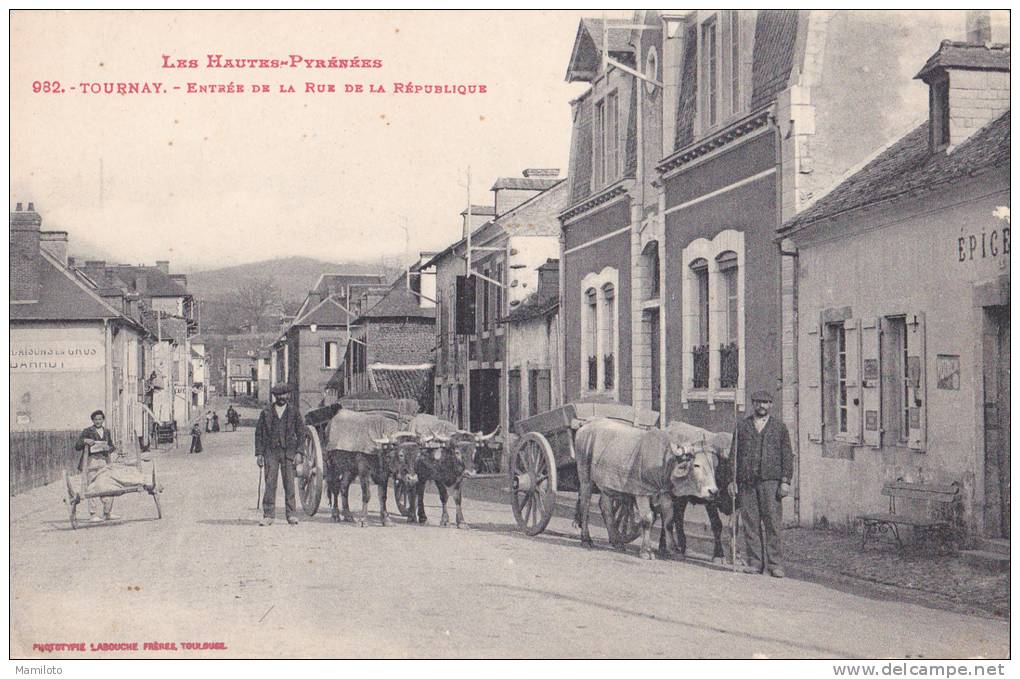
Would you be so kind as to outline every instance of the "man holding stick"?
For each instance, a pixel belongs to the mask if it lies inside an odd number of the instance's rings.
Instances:
[[[736,491],[739,497],[741,530],[744,537],[747,572],[763,573],[766,568],[773,577],[784,578],[780,532],[782,528],[782,498],[788,495],[793,472],[793,456],[789,433],[784,423],[770,415],[773,398],[767,391],[757,391],[752,396],[753,412],[737,424],[733,437],[732,450],[736,451],[735,474]]]
[[[296,405],[289,404],[291,387],[285,383],[272,387],[273,402],[261,411],[255,434],[256,462],[264,470],[266,485],[262,500],[263,518],[259,525],[266,526],[273,524],[275,516],[276,480],[282,476],[284,486],[286,518],[290,525],[298,524],[295,493],[295,465],[302,462],[305,430],[303,420]]]

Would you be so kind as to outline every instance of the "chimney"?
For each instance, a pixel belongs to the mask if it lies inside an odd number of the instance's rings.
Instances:
[[[966,42],[974,44],[983,44],[991,42],[991,14],[989,10],[966,10]]]
[[[532,168],[522,171],[523,178],[509,177],[499,178],[490,189],[494,194],[494,201],[495,215],[498,217],[503,215],[552,186],[559,174],[559,170],[554,168]]]
[[[134,291],[140,295],[145,295],[147,291],[147,277],[145,274],[136,276],[135,281]]]
[[[557,298],[559,294],[559,260],[550,258],[542,265],[538,267],[537,298],[541,300]]]
[[[39,301],[41,292],[40,249],[40,238],[41,216],[34,211],[34,205],[29,202],[27,211],[22,211],[22,204],[17,202],[15,211],[10,213],[10,302],[22,302]]]
[[[932,152],[951,151],[983,127],[1010,110],[1010,48],[1008,44],[957,42],[944,40],[915,78],[924,81],[929,87],[929,143]],[[977,33],[983,32],[984,21],[975,17],[973,23]],[[968,15],[968,33],[971,27],[970,15]]]
[[[69,266],[68,249],[68,232],[64,231],[40,231],[40,247],[62,264],[65,268]]]
[[[187,276],[184,274],[169,274],[169,278],[176,283],[181,287],[186,290],[187,288]]]
[[[157,260],[155,264],[156,268],[157,268],[163,273],[169,275],[169,266],[170,262],[167,260]]]

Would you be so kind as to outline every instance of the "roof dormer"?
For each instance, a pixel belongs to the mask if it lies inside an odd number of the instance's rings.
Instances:
[[[608,42],[608,56],[632,67],[635,63],[635,47],[630,44],[631,34],[629,30],[620,30],[633,23],[627,19],[606,19],[604,28],[602,19],[592,18],[581,18],[571,55],[566,76],[567,82],[591,82],[601,73],[603,43]],[[609,37],[604,41],[604,33]]]
[[[915,77],[929,85],[929,142],[932,152],[951,151],[980,129],[997,118],[1010,108],[1010,48],[1008,44],[957,42],[945,40]]]

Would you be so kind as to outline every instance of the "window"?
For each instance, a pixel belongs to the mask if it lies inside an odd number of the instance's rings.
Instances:
[[[690,267],[695,276],[696,312],[695,322],[696,327],[695,343],[691,350],[694,355],[693,378],[693,389],[707,389],[709,385],[709,343],[710,319],[709,281],[708,262],[702,257],[691,262]]]
[[[931,145],[934,150],[950,144],[949,92],[949,85],[948,78],[944,78],[931,84],[929,92]]]
[[[736,10],[728,10],[726,14],[728,25],[728,32],[730,44],[729,59],[727,74],[729,81],[731,113],[737,113],[741,110],[740,99],[740,84],[739,80],[740,66],[740,42],[739,15]]]
[[[707,402],[710,408],[717,400],[736,401],[736,407],[741,408],[746,403],[746,353],[744,349],[744,287],[740,263],[744,255],[744,233],[726,228],[710,239],[699,238],[687,244],[681,252],[680,265],[682,274],[680,302],[682,315],[680,353],[682,358],[680,406],[688,409],[691,398]]]
[[[658,242],[653,241],[646,246],[643,251],[645,278],[645,284],[646,298],[651,299],[655,299],[659,297],[660,291],[660,267]]]
[[[586,322],[585,331],[586,363],[587,386],[590,391],[598,390],[597,343],[597,326],[598,319],[596,290],[590,287],[585,294]]]
[[[338,342],[334,341],[325,341],[323,347],[323,367],[334,369],[338,367]]]
[[[616,318],[615,309],[615,287],[610,282],[603,286],[602,291],[604,306],[604,312],[601,317],[602,325],[602,346],[604,366],[603,375],[604,387],[607,391],[613,389],[615,382],[615,372],[614,355],[615,339],[614,335]]]
[[[619,129],[618,122],[618,100],[616,92],[612,92],[596,104],[595,111],[595,147],[593,157],[595,187],[600,188],[616,180],[619,171],[618,148]]]
[[[489,329],[491,320],[490,315],[490,284],[488,280],[478,278],[482,287],[482,331]],[[485,269],[482,274],[487,277],[489,276],[489,270]]]
[[[598,273],[589,273],[582,281],[582,313],[581,354],[582,358],[581,375],[584,392],[606,393],[610,396],[615,396],[617,377],[616,359],[619,339],[616,297],[619,280],[618,270],[607,267]]]
[[[494,286],[495,306],[495,319],[501,319],[503,316],[503,288],[498,286]],[[495,265],[494,279],[499,282],[505,285],[503,274],[503,264],[501,263]]]
[[[848,432],[847,389],[847,352],[845,326],[840,325],[834,329],[836,358],[835,375],[835,381],[836,391],[834,401],[836,412],[837,431],[843,435]]]
[[[644,75],[651,80],[658,80],[658,56],[656,48],[652,46],[647,53],[645,63]],[[654,96],[657,91],[656,85],[651,82],[645,81],[645,87],[646,91],[650,96]]]
[[[907,443],[909,432],[909,402],[910,384],[908,370],[907,332],[905,316],[885,318],[883,357],[888,368],[884,381],[886,386],[885,392],[889,406],[887,418],[889,441],[903,444]]]
[[[717,43],[717,19],[713,17],[701,25],[701,72],[700,76],[702,85],[702,108],[703,122],[706,128],[714,127],[718,118],[718,66]]]
[[[529,373],[529,414],[534,415],[551,410],[551,382],[549,369],[532,369]]]
[[[735,252],[727,251],[716,257],[722,283],[721,307],[719,317],[724,326],[720,334],[720,389],[733,389],[737,386],[739,375],[739,356],[738,352],[740,315],[739,308],[738,275],[737,256]]]

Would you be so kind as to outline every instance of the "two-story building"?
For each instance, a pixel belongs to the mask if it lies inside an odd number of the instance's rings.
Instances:
[[[1009,538],[1010,517],[1010,272],[1010,50],[979,33],[971,43],[944,41],[916,76],[929,88],[929,118],[783,226],[780,235],[796,246],[799,311],[799,365],[801,516],[806,523],[848,525],[861,513],[887,510],[882,485],[897,480],[935,484],[961,483],[967,524],[978,536]]]
[[[524,177],[499,178],[492,186],[494,197],[493,218],[476,227],[465,220],[465,228],[471,239],[464,238],[433,257],[426,265],[435,269],[439,319],[436,323],[436,346],[435,413],[472,431],[491,432],[508,420],[505,327],[499,323],[507,311],[533,293],[538,283],[537,267],[557,255],[559,248],[557,215],[567,199],[567,180],[558,179],[558,170],[530,169],[524,171]]]
[[[370,301],[362,299],[341,368],[327,387],[328,401],[334,401],[347,394],[369,391],[382,393],[395,398],[412,399],[418,402],[420,412],[432,413],[434,407],[435,327],[436,311],[434,270],[422,268],[420,260],[394,282],[381,298],[373,295]]]
[[[324,400],[327,385],[340,367],[347,348],[349,328],[357,316],[349,312],[351,303],[366,291],[375,290],[380,294],[386,289],[383,275],[367,274],[324,273],[309,293],[289,326],[273,345],[273,384],[287,382],[294,388],[293,398],[302,411],[318,407]]]
[[[257,352],[249,350],[249,351],[228,353],[226,358],[227,396],[232,397],[246,397],[259,398],[259,390],[258,367],[259,361]]]

